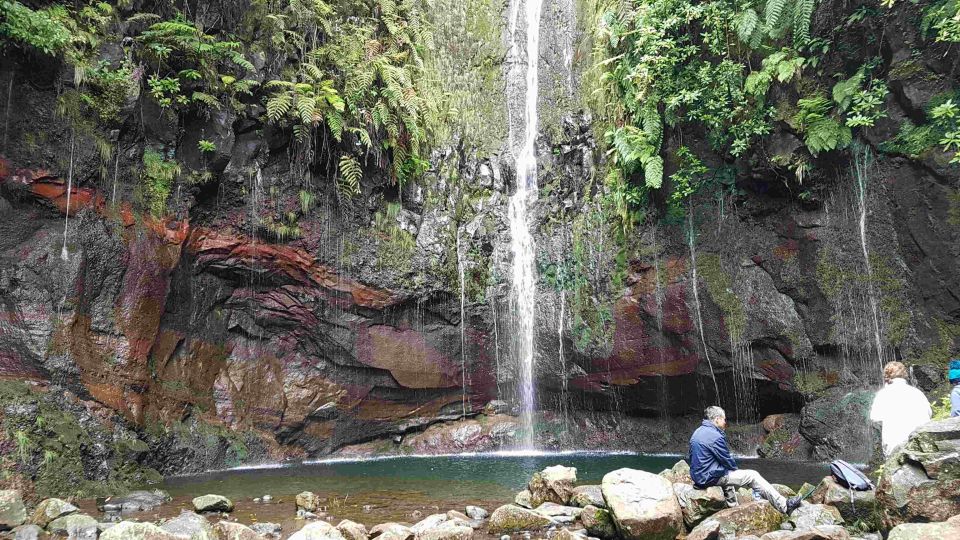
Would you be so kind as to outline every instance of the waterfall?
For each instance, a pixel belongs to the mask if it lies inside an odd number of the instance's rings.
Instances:
[[[524,18],[526,38],[524,80],[523,135],[521,145],[516,155],[516,192],[510,197],[508,215],[511,236],[512,268],[511,297],[516,325],[514,340],[513,354],[520,368],[519,387],[523,436],[521,443],[524,448],[533,448],[533,420],[535,404],[534,371],[534,333],[536,285],[534,259],[535,255],[534,242],[529,228],[528,209],[529,200],[537,197],[537,164],[535,143],[538,130],[538,106],[539,26],[543,0],[524,0]],[[511,9],[511,52],[515,60],[519,58],[518,25],[520,0],[516,0]]]
[[[74,165],[75,143],[75,132],[71,128],[71,140],[68,177],[65,218],[64,224],[63,243],[61,253],[61,258],[65,261],[69,260],[69,254],[67,246],[69,220],[70,214],[72,187],[72,182]]]
[[[565,291],[561,289],[560,294],[560,307],[558,323],[558,335],[559,357],[561,372],[561,408],[565,435],[568,430],[568,413],[567,392],[568,388],[567,369],[564,355],[563,336],[565,312]]]
[[[695,238],[693,216],[693,209],[691,204],[688,214],[688,242],[690,254],[692,270],[692,286],[695,303],[697,319],[697,325],[705,356],[707,360],[714,388],[716,404],[719,404],[720,396],[715,374],[710,357],[708,347],[705,338],[698,289],[698,279],[696,259]]]
[[[877,301],[873,283],[874,279],[872,265],[870,259],[867,241],[867,201],[866,190],[867,172],[871,159],[870,150],[866,146],[855,145],[853,150],[854,156],[854,174],[858,188],[859,218],[858,223],[860,244],[862,249],[867,277],[867,292],[872,318],[873,333],[877,356],[881,370],[884,363],[883,347]]]
[[[659,248],[657,244],[656,229],[654,229],[652,235],[652,248],[654,260],[654,275],[655,283],[654,296],[656,308],[656,320],[658,332],[658,339],[663,339],[663,315],[664,293],[662,283]],[[658,388],[658,397],[660,413],[660,418],[665,421],[668,417],[667,408],[669,404],[668,395],[668,389],[666,377],[662,371],[664,368],[664,344],[660,342],[657,346],[657,359],[660,372],[657,374]]]
[[[460,292],[460,324],[461,358],[462,394],[462,413],[464,417],[467,415],[467,381],[466,372],[467,368],[466,359],[466,350],[465,327],[466,322],[465,311],[465,274],[461,248],[459,229],[456,235],[456,247]]]

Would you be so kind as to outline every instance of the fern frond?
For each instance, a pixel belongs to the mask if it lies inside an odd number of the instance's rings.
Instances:
[[[767,0],[765,7],[765,12],[766,24],[773,32],[780,27],[783,21],[783,16],[787,6],[788,0]]]
[[[652,189],[659,189],[662,185],[664,163],[662,157],[658,156],[653,156],[646,161],[644,165],[644,179],[646,186]]]
[[[359,163],[353,156],[347,155],[343,155],[339,161],[340,181],[339,183],[341,191],[349,195],[355,195],[360,193],[360,183],[362,176],[362,169]]]

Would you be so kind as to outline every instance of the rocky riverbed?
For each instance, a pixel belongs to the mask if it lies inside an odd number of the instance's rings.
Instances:
[[[691,484],[688,465],[683,460],[658,474],[627,468],[607,472],[600,484],[585,485],[578,482],[577,469],[556,464],[534,474],[512,501],[487,501],[483,503],[411,510],[417,501],[376,509],[373,505],[330,498],[308,490],[284,500],[265,495],[236,502],[218,494],[199,494],[195,497],[173,499],[163,491],[137,491],[121,497],[74,503],[56,498],[45,499],[29,510],[16,490],[0,491],[0,527],[15,540],[33,540],[42,536],[111,540],[258,540],[262,538],[304,540],[460,540],[500,538],[570,540],[665,540],[684,537],[688,540],[880,540],[947,540],[960,538],[960,417],[930,423],[918,429],[904,448],[883,464],[877,491],[851,493],[829,477],[799,487],[799,491],[809,495],[801,507],[786,517],[765,501],[756,501],[748,490],[738,492],[739,505],[728,509],[720,488],[696,489]],[[788,486],[777,485],[786,496],[797,493]]]

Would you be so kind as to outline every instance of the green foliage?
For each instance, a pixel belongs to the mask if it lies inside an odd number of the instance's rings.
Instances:
[[[951,43],[960,42],[960,2],[956,0],[941,0],[932,3],[925,7],[921,21],[921,30],[924,35],[935,34],[935,41]]]
[[[955,164],[960,163],[960,106],[955,102],[960,96],[960,92],[947,92],[934,98],[927,106],[927,123],[916,126],[908,121],[901,125],[899,133],[894,139],[884,142],[880,147],[882,151],[893,154],[897,154],[917,159],[938,144],[944,153],[954,152],[950,162]]]
[[[211,141],[203,139],[198,141],[198,148],[200,152],[205,153],[211,153],[216,151],[216,145]]]
[[[353,195],[360,193],[360,182],[362,178],[362,169],[360,164],[355,157],[345,154],[341,158],[339,163],[340,179],[338,185],[342,193]]]
[[[849,127],[843,124],[833,112],[833,103],[823,95],[817,95],[797,101],[798,111],[792,120],[793,124],[804,137],[804,142],[812,154],[816,155],[821,152],[845,148],[849,145],[852,139],[852,133]]]
[[[405,274],[412,271],[411,264],[416,245],[416,239],[408,232],[399,227],[398,219],[402,206],[398,203],[387,203],[385,210],[375,214],[372,230],[373,235],[377,242],[377,260],[380,267],[385,268]]]
[[[3,0],[0,4],[0,36],[7,38],[18,44],[29,46],[45,54],[51,55],[61,52],[70,42],[72,38],[71,32],[61,21],[65,14],[65,7],[58,5],[35,11],[17,1]]]
[[[181,167],[174,161],[166,159],[160,152],[148,149],[143,153],[143,168],[141,172],[141,177],[145,206],[154,216],[159,217],[166,213],[166,202],[175,179],[180,175]]]

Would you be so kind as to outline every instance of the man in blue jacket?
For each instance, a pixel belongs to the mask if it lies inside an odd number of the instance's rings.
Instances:
[[[738,469],[736,462],[730,453],[725,436],[726,419],[724,410],[716,405],[705,409],[705,418],[699,428],[695,431],[690,440],[690,472],[696,488],[703,489],[716,485],[725,488],[749,487],[757,491],[776,508],[782,513],[789,514],[800,506],[802,498],[798,496],[787,499],[782,495],[756,471]],[[735,495],[732,499],[728,496],[728,501],[735,505],[736,501]]]

